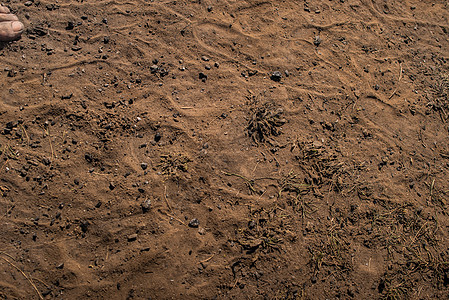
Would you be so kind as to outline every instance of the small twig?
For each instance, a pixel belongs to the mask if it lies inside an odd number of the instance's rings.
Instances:
[[[408,247],[412,246],[415,242],[422,229],[427,225],[427,223],[426,221],[418,231],[411,241]]]
[[[23,125],[21,124],[19,124],[19,126],[24,134],[25,134],[27,141],[27,145],[31,144],[30,143],[30,139]]]
[[[400,72],[397,84],[395,85],[399,84],[400,80],[401,80],[403,71],[402,64],[401,62],[400,64]],[[397,86],[395,89],[388,99],[390,99],[395,95],[397,91]]]
[[[187,226],[187,224],[186,224],[181,220],[175,216],[172,215],[168,213],[161,211],[160,212],[173,219],[179,222],[185,226]]]
[[[171,212],[172,210],[172,209],[169,203],[166,195],[167,191],[167,187],[165,185],[164,188],[164,199],[167,205],[167,207],[168,207]]]
[[[3,257],[0,256],[0,257],[13,267],[19,271],[29,282],[38,294],[39,298],[43,300],[44,299],[42,295],[37,288],[31,279],[19,268],[14,264],[7,259]],[[6,255],[10,257],[10,256],[3,252],[0,252],[1,253]]]
[[[207,262],[212,259],[215,255],[215,252],[213,255],[206,259],[199,262],[197,263],[200,264]]]

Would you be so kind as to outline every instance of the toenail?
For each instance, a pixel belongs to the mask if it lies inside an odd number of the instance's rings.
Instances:
[[[24,26],[21,22],[17,21],[13,21],[11,24],[12,30],[15,32],[22,32],[24,27]]]

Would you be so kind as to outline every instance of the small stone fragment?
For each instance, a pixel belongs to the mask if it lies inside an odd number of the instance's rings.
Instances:
[[[128,242],[132,242],[136,240],[137,238],[137,234],[132,234],[127,237]]]
[[[274,71],[270,77],[271,80],[278,82],[281,80],[282,76],[282,75],[279,71],[275,71],[275,73]]]
[[[90,224],[88,221],[82,221],[80,225],[80,227],[83,233],[86,233]]]
[[[141,165],[140,165],[142,169],[142,170],[146,170],[148,168],[148,164],[146,163],[141,163]]]
[[[319,36],[315,36],[313,43],[317,48],[322,42],[322,40]]]
[[[151,207],[151,200],[149,199],[145,199],[142,203],[141,205],[143,213],[145,213],[149,211]]]
[[[192,219],[189,223],[188,226],[193,228],[197,228],[199,227],[199,223],[200,223],[198,219],[196,218]]]
[[[207,80],[208,76],[202,72],[200,72],[199,75],[199,79],[203,81],[204,82]]]
[[[154,137],[154,141],[157,142],[159,142],[161,140],[162,136],[159,132],[157,132]]]
[[[159,69],[160,68],[156,65],[152,65],[150,68],[150,72],[152,73],[156,73]]]

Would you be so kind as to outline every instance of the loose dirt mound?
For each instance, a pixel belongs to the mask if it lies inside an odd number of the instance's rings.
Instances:
[[[6,2],[26,25],[26,32],[20,41],[4,45],[0,52],[1,103],[0,168],[0,295],[5,299],[81,299],[90,298],[131,299],[302,299],[348,298],[361,299],[430,299],[447,297],[449,290],[448,214],[447,205],[449,159],[448,136],[449,98],[448,59],[449,8],[446,1],[371,1],[365,0],[303,1],[205,0],[145,1],[15,0]]]

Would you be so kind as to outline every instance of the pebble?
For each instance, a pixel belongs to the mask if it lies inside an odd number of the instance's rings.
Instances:
[[[152,73],[156,73],[158,71],[159,67],[156,65],[152,65],[150,68],[150,72]]]
[[[203,56],[200,58],[204,61],[209,61],[210,60],[207,56]]]
[[[270,77],[271,80],[278,82],[281,80],[282,76],[281,72],[277,71],[276,71],[272,73]]]
[[[161,134],[158,132],[157,132],[154,137],[154,141],[157,142],[159,142],[161,140],[162,136],[162,134]]]
[[[142,169],[142,170],[146,170],[148,168],[148,164],[146,163],[141,163],[141,165],[140,165]]]
[[[322,40],[319,36],[315,36],[313,43],[314,45],[318,47],[322,42]]]
[[[253,221],[249,221],[248,226],[249,229],[253,229],[256,225],[257,224]]]
[[[204,82],[207,80],[208,76],[202,72],[200,72],[199,75],[199,79],[203,81]]]
[[[132,242],[136,240],[138,235],[136,234],[132,234],[127,237],[128,242]]]
[[[149,211],[151,207],[151,200],[149,199],[145,199],[142,203],[141,205],[142,209],[143,212],[145,213]]]
[[[188,226],[194,228],[198,228],[200,223],[198,219],[195,218],[193,219],[189,222]]]
[[[82,223],[81,221],[80,227],[83,233],[86,233],[90,224],[88,221],[83,221]]]

